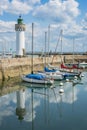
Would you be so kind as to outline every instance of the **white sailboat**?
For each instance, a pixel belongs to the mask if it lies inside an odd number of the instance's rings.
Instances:
[[[40,74],[47,77],[48,78],[56,80],[62,80],[64,77],[62,73],[57,70],[51,69],[50,69],[47,67],[46,67],[48,63],[46,65],[46,42],[47,36],[47,32],[45,32],[45,60],[44,67],[44,71],[38,71],[38,74]],[[48,59],[49,57],[49,50],[48,52]]]
[[[23,81],[36,84],[53,84],[54,82],[54,80],[46,77],[45,75],[39,74],[27,74],[29,75],[24,75],[21,77]]]
[[[29,74],[21,76],[22,80],[26,82],[37,84],[53,84],[54,82],[54,80],[46,77],[47,76],[37,73],[33,73],[33,29],[34,23],[32,23],[32,69],[31,74]]]
[[[87,68],[87,62],[81,62],[80,64],[79,62],[79,67],[83,68]]]

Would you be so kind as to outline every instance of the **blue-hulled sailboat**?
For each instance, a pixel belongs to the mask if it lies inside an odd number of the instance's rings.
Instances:
[[[37,73],[33,73],[33,29],[34,23],[32,23],[32,70],[31,74],[29,74],[21,76],[22,80],[26,82],[37,84],[53,84],[54,82],[54,80],[46,77],[47,76]]]

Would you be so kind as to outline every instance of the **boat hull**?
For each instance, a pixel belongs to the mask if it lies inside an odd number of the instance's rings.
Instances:
[[[81,63],[79,63],[79,67],[86,68],[87,68],[87,63],[83,62]]]
[[[22,80],[26,82],[37,84],[53,84],[54,82],[54,80],[46,79],[40,80],[36,79],[28,78],[25,76],[21,76]]]

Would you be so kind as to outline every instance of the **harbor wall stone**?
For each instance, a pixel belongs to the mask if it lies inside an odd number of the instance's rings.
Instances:
[[[8,58],[0,59],[0,79],[3,80],[15,77],[22,76],[20,75],[31,73],[32,65],[31,67],[32,61],[31,57],[22,57],[20,58]],[[45,61],[48,65],[48,63],[52,63],[52,65],[56,65],[54,66],[59,67],[62,60],[63,63],[65,59],[66,62],[71,62],[72,64],[73,59],[73,55],[63,55],[61,58],[61,55],[57,55],[54,57],[55,56],[45,57],[34,57],[33,62],[33,66],[34,72],[41,70],[43,70],[45,63]],[[75,56],[74,57],[74,61],[77,62],[80,60],[81,62],[81,60],[85,60],[86,62],[87,58],[87,55],[81,56],[82,55],[77,55]],[[52,62],[53,60],[53,64]]]
[[[18,76],[22,76],[20,75],[31,73],[32,65],[31,67],[32,62],[31,64],[32,60],[31,62],[31,57],[25,57],[21,58],[10,58],[0,59],[0,79],[4,80],[5,79],[12,78]],[[34,72],[41,70],[43,70],[45,60],[44,56],[43,58],[39,57],[34,57],[33,64],[33,68]],[[52,57],[49,58],[49,63],[51,63],[51,61]],[[57,58],[53,59],[57,61],[55,62],[58,62]],[[46,58],[46,62],[48,62],[48,58]],[[60,60],[59,61],[60,63]]]

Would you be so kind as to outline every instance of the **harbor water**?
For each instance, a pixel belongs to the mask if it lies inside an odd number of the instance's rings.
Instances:
[[[69,81],[56,81],[53,86],[43,86],[25,83],[23,82],[17,83],[11,88],[15,91],[9,91],[8,89],[9,87],[4,85],[0,87],[0,129],[3,130],[87,130],[87,71],[83,72],[84,77],[81,77],[81,79],[74,79]],[[60,89],[64,89],[64,93],[59,93]],[[3,92],[3,87],[6,88],[7,92]],[[18,89],[14,89],[17,85]],[[62,82],[63,84],[61,87],[60,84]]]

